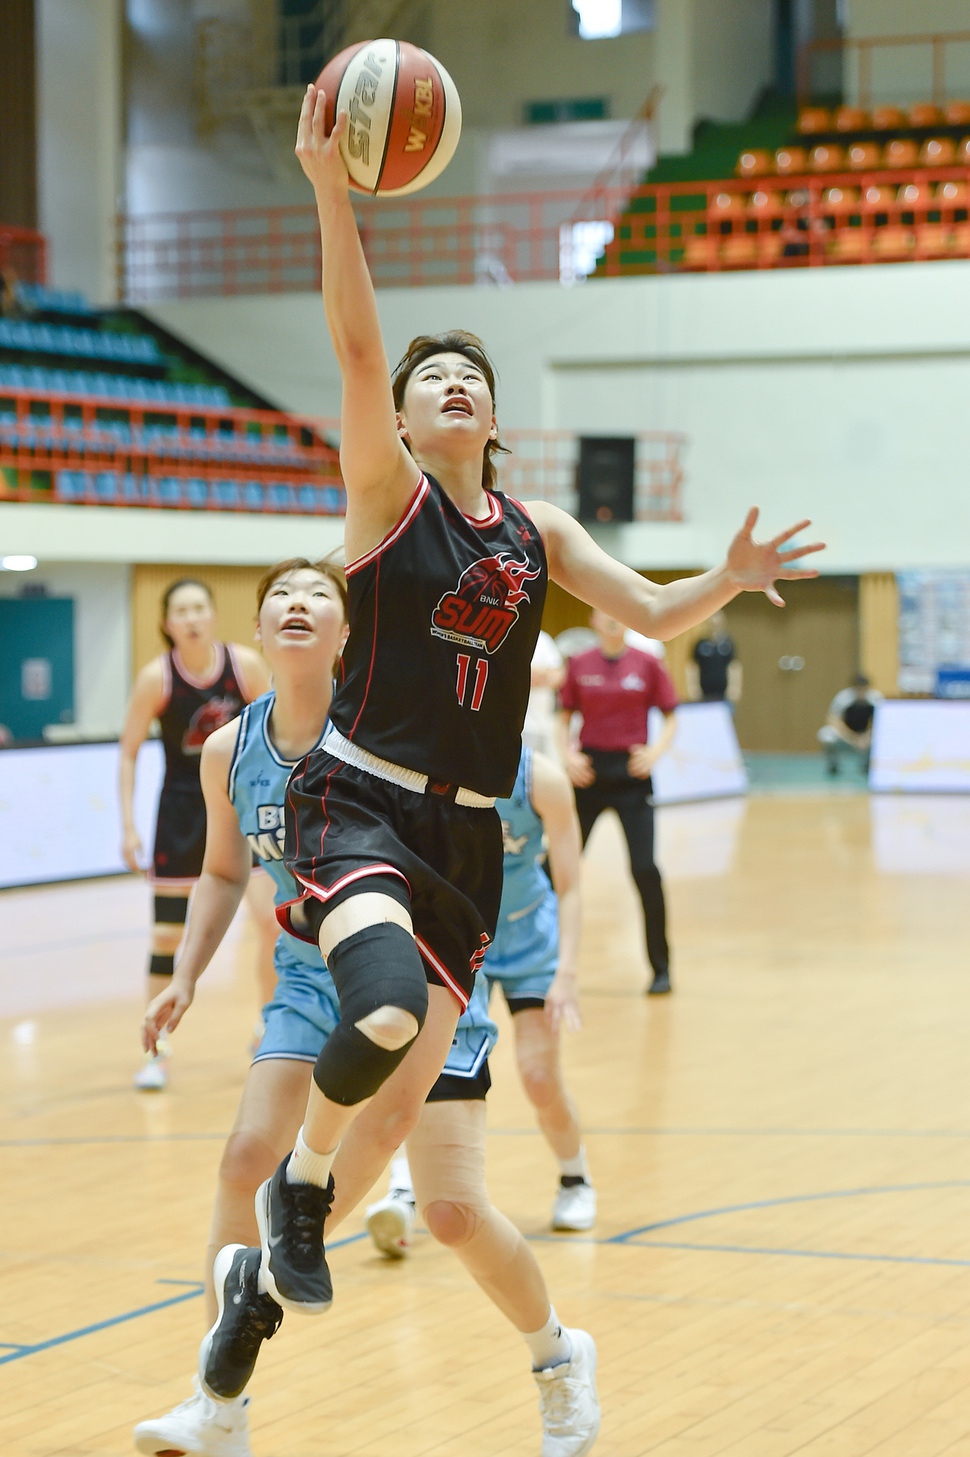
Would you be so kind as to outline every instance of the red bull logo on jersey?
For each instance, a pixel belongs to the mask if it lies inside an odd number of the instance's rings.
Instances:
[[[240,701],[234,697],[213,697],[198,709],[190,721],[182,740],[182,752],[186,754],[200,754],[204,743],[210,734],[236,717],[240,710]]]
[[[449,641],[478,648],[492,654],[499,648],[518,618],[519,604],[531,601],[523,584],[538,577],[541,569],[532,567],[527,557],[518,560],[510,553],[504,552],[478,560],[462,573],[456,591],[443,594],[432,615],[431,634]]]

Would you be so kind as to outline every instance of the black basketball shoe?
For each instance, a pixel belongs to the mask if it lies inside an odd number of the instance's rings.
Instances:
[[[270,1295],[259,1293],[258,1282],[261,1253],[259,1248],[229,1245],[219,1251],[214,1266],[213,1276],[218,1305],[217,1320],[204,1338],[199,1351],[199,1378],[205,1393],[218,1401],[230,1401],[239,1396],[251,1378],[262,1341],[273,1336],[281,1323],[284,1312]]]
[[[331,1209],[334,1191],[332,1175],[325,1190],[317,1185],[288,1182],[286,1175],[288,1155],[272,1177],[261,1185],[257,1192],[255,1204],[262,1249],[262,1269],[265,1286],[284,1309],[305,1313],[321,1313],[332,1304],[332,1284],[325,1256],[323,1233],[325,1220]]]

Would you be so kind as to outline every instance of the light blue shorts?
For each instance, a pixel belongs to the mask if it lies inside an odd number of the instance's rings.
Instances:
[[[556,896],[551,890],[535,909],[516,920],[504,920],[500,922],[496,935],[484,959],[482,972],[488,979],[490,988],[496,984],[500,985],[509,1004],[518,1000],[543,1001],[555,976],[558,964],[558,905]]]
[[[277,943],[274,964],[278,979],[274,998],[263,1009],[264,1032],[253,1062],[278,1058],[314,1063],[327,1039],[335,1029],[340,1019],[339,1004],[333,981],[322,962],[312,966],[293,954],[281,937]]]
[[[310,965],[294,955],[281,938],[278,942],[274,962],[278,980],[274,999],[263,1008],[264,1032],[253,1062],[277,1058],[315,1063],[320,1051],[340,1020],[339,1002],[331,976],[322,963]],[[468,1007],[459,1020],[454,1040],[443,1071],[460,1078],[475,1078],[498,1039],[497,1027],[488,1014],[487,989],[479,976]]]

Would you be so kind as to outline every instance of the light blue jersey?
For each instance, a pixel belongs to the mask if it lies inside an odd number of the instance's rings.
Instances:
[[[293,899],[298,890],[283,861],[285,788],[295,763],[283,759],[273,743],[268,726],[276,694],[270,691],[246,706],[240,716],[236,746],[229,772],[228,793],[243,833],[262,868],[270,874],[276,886],[275,902],[278,906]],[[254,1059],[283,1058],[313,1063],[339,1020],[339,1004],[334,984],[318,949],[280,930],[273,958],[278,980],[274,998],[263,1010],[265,1031]],[[452,1076],[474,1078],[497,1041],[497,1027],[488,1015],[488,996],[485,981],[479,976],[471,1000],[459,1023],[444,1071]],[[330,725],[325,724],[320,743]]]
[[[484,959],[482,970],[491,983],[500,982],[510,1004],[516,1001],[541,1005],[554,977],[558,960],[558,902],[543,865],[544,851],[543,823],[532,803],[533,750],[524,746],[511,796],[495,801],[502,823],[504,844],[503,889],[496,935]]]

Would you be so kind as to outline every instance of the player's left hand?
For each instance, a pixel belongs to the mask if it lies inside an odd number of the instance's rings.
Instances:
[[[759,518],[759,508],[753,507],[747,514],[744,524],[732,542],[727,555],[728,570],[736,585],[744,591],[762,591],[773,604],[780,607],[786,605],[774,585],[776,580],[797,580],[819,576],[816,569],[792,568],[788,564],[805,556],[825,549],[825,543],[814,543],[786,551],[778,549],[812,523],[807,519],[778,534],[768,542],[757,542],[751,536]]]
[[[578,991],[575,977],[571,975],[557,975],[550,986],[545,998],[544,1014],[551,1030],[557,1032],[561,1026],[570,1032],[576,1032],[582,1029],[582,1019],[579,1006]]]

